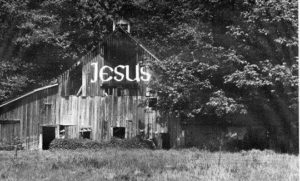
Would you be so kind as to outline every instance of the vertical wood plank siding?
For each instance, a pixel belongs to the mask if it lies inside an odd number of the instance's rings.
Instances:
[[[110,139],[112,135],[111,131],[111,127],[126,127],[126,138],[129,138],[135,136],[140,132],[137,120],[144,120],[140,115],[146,114],[152,118],[151,122],[155,122],[155,111],[144,113],[144,109],[139,108],[138,106],[142,101],[142,97],[138,96],[137,97],[131,96],[124,96],[120,97],[114,96],[99,97],[101,96],[89,97],[84,98],[82,97],[71,96],[68,98],[60,97],[60,102],[65,102],[58,107],[58,111],[62,113],[58,118],[57,123],[61,125],[69,125],[78,126],[78,128],[83,128],[88,127],[92,129],[92,138],[96,140],[102,141]],[[75,135],[72,135],[72,137],[78,137],[80,132],[74,132]],[[153,129],[151,134],[161,130]],[[142,130],[146,131],[147,127]],[[133,110],[131,111],[125,111],[127,110]]]
[[[11,145],[15,142],[14,141],[15,138],[20,136],[20,122],[18,121],[5,121],[1,122],[0,123],[0,146],[3,145]]]
[[[12,122],[11,120],[17,120],[20,122],[19,125],[15,124],[15,129],[19,130],[19,134],[14,134],[14,136],[18,136],[21,141],[22,141],[23,145],[26,149],[38,148],[39,135],[40,131],[40,125],[55,125],[55,115],[57,91],[57,86],[50,88],[36,92],[10,104],[0,108],[0,123],[2,127],[5,124],[1,124],[1,121],[6,120]],[[9,136],[9,131],[8,134],[2,135],[0,140],[5,137],[5,135]]]
[[[139,106],[143,102],[144,98],[141,96],[108,96],[104,97],[98,96],[90,97],[82,97],[72,96],[64,97],[56,96],[55,92],[59,88],[55,87],[56,88],[47,89],[36,93],[17,101],[9,107],[1,110],[0,120],[20,120],[20,124],[19,127],[11,128],[16,130],[21,129],[20,134],[20,138],[26,149],[31,149],[38,148],[39,140],[39,134],[41,134],[40,126],[47,125],[64,125],[68,126],[68,138],[79,138],[79,129],[89,127],[92,131],[92,139],[100,141],[106,141],[112,138],[112,127],[125,127],[126,133],[125,137],[130,138],[135,136],[140,133],[140,131],[147,133],[148,137],[153,137],[156,132],[161,132],[158,127],[150,124],[146,124],[145,127],[141,127],[139,124],[150,123],[155,123],[157,118],[156,117],[155,111],[145,111],[145,109]],[[4,134],[10,141],[11,139],[8,128],[1,132],[1,138],[4,138]],[[0,121],[1,129],[4,125]],[[14,136],[19,134],[13,133]]]

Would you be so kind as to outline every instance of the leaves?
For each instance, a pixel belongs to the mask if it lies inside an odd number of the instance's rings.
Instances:
[[[277,110],[278,117],[283,117],[281,110],[288,108],[291,114],[298,113],[294,110],[297,106],[296,100],[298,90],[297,59],[298,52],[294,49],[298,47],[297,40],[297,24],[295,20],[297,12],[296,1],[277,1],[258,1],[254,3],[247,1],[241,1],[232,3],[215,1],[204,2],[205,14],[198,11],[192,11],[190,4],[184,1],[179,13],[176,4],[170,5],[174,10],[176,22],[168,26],[169,19],[160,19],[169,32],[165,32],[163,39],[168,39],[160,47],[163,51],[162,56],[166,58],[161,65],[156,65],[160,70],[160,78],[152,85],[154,90],[158,90],[160,94],[159,104],[161,109],[185,117],[193,117],[206,114],[215,115],[226,121],[228,115],[255,113],[254,122],[262,119],[256,110],[265,110],[264,106],[269,105],[270,109]],[[152,39],[157,38],[159,43],[161,37],[154,35]],[[285,102],[285,104],[278,105],[278,100]],[[185,15],[189,15],[189,19],[184,19]],[[200,2],[197,6],[201,9]],[[223,15],[230,14],[230,16]]]
[[[240,71],[238,70],[232,74],[227,76],[225,76],[225,83],[231,83],[235,84],[238,88],[249,89],[256,89],[261,88],[267,86],[271,86],[272,84],[273,83],[269,81],[260,73],[260,69],[257,65],[253,64],[249,64],[244,67],[243,71]]]
[[[222,117],[225,115],[236,113],[245,114],[248,112],[243,104],[238,104],[233,98],[227,97],[225,96],[225,92],[221,90],[217,90],[219,91],[214,92],[207,103],[206,104],[207,108],[209,111],[213,111],[213,114],[215,114],[220,117]]]

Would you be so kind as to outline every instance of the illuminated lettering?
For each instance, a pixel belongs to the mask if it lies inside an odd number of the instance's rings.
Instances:
[[[134,82],[132,81],[140,82],[141,80],[144,81],[150,81],[151,77],[151,74],[148,72],[147,71],[145,67],[140,67],[140,65],[138,63],[135,67],[135,77],[134,79],[130,78],[130,69],[129,65],[119,65],[114,68],[113,68],[109,66],[105,65],[98,70],[98,63],[96,62],[97,63],[92,63],[91,65],[93,68],[93,76],[91,80],[91,83],[96,83],[98,80],[98,75],[102,82],[105,82],[109,81],[114,80],[119,82],[124,80],[124,77],[127,81]],[[111,76],[109,72],[114,73],[114,76]],[[121,71],[122,69],[125,70],[125,74]]]
[[[110,70],[112,72],[113,72],[113,68],[112,68],[108,66],[104,65],[105,66],[101,67],[99,74],[100,79],[103,81],[103,82],[112,80],[113,78],[114,77],[110,76],[106,79],[105,80],[104,75],[109,75],[109,74],[104,72],[104,68],[105,70],[106,68]]]
[[[126,68],[126,66],[120,65],[114,68],[114,70],[115,74],[118,75],[118,76],[114,76],[114,80],[118,81],[122,81],[124,78],[124,74],[123,73],[118,71],[118,68],[122,68],[122,69]],[[117,77],[119,76],[119,78]]]
[[[94,73],[93,76],[94,74],[92,81],[91,79],[91,83],[93,83],[97,82],[98,78],[98,63],[93,63],[90,65],[94,67]]]
[[[145,67],[141,67],[141,73],[143,76],[141,78],[142,81],[150,81],[151,77],[151,74],[145,70]],[[145,75],[146,78],[144,78]]]

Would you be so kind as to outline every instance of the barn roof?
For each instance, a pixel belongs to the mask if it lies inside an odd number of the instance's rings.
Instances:
[[[140,41],[135,38],[129,33],[126,31],[121,27],[119,28],[126,34],[140,47],[145,51],[157,61],[160,61],[157,57],[146,48]]]
[[[6,102],[0,105],[0,108],[11,103],[21,99],[28,96],[33,94],[34,93],[50,88],[57,86],[59,85],[57,84],[52,84],[54,85],[49,85],[36,89],[35,89],[32,91],[22,95],[16,98]]]
[[[120,30],[124,33],[132,40],[136,43],[136,45],[140,47],[141,48],[155,60],[153,61],[160,61],[157,57],[146,48],[140,41],[135,38],[129,33],[120,26],[118,26],[118,29]],[[59,85],[57,84],[52,84],[54,85],[50,85],[39,88],[27,93],[20,96],[16,98],[6,102],[0,105],[0,108],[16,101],[32,94],[39,91],[49,88],[54,87]],[[90,56],[91,56],[92,52],[96,50],[95,49],[99,48],[99,46],[101,46],[103,42],[111,36],[113,36],[118,30],[116,30],[110,34],[95,48],[82,57],[67,70],[65,71],[68,71],[75,68],[76,67],[81,64],[84,63],[85,57]],[[59,76],[59,77],[63,75],[64,73]]]
[[[99,49],[100,46],[108,39],[115,34],[119,30],[127,35],[131,40],[135,42],[137,46],[138,46],[143,50],[150,56],[152,57],[154,61],[159,61],[161,60],[157,57],[136,38],[135,38],[129,33],[120,26],[116,26],[119,27],[114,31],[108,35],[94,48],[83,56],[67,70],[65,72],[69,70],[69,71],[73,69],[81,64],[83,64],[88,61],[85,60],[90,60],[86,57],[93,57],[93,52],[94,52]],[[63,74],[59,76],[61,76],[65,73],[61,73]],[[97,54],[99,54],[98,52]]]

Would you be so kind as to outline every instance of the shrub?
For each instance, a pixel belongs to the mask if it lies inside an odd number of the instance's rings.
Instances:
[[[57,139],[53,140],[50,144],[50,149],[66,149],[70,150],[81,149],[94,149],[111,148],[115,147],[127,149],[141,149],[145,148],[149,149],[153,149],[154,147],[152,142],[148,140],[145,140],[139,137],[135,137],[130,139],[126,139],[112,138],[110,141],[106,142],[100,142],[87,139]]]
[[[53,140],[50,144],[50,149],[70,149],[74,150],[72,149],[82,148],[83,146],[83,140],[75,139],[57,139]]]
[[[15,145],[0,145],[0,150],[11,151],[15,149]],[[20,143],[18,146],[17,144],[17,149],[20,150],[24,150],[24,148]]]
[[[15,146],[13,145],[2,145],[1,147],[0,145],[0,150],[11,151],[15,149]],[[17,146],[18,150],[22,150],[25,148],[21,145],[19,145]]]

